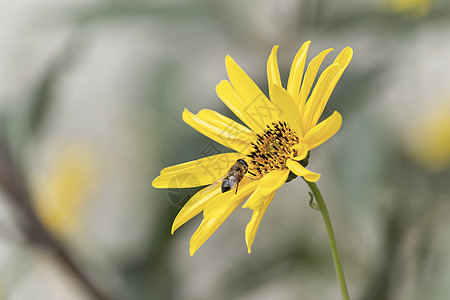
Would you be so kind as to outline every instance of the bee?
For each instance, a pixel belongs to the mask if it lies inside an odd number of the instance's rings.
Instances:
[[[238,159],[231,167],[224,176],[223,176],[209,186],[202,190],[200,194],[205,194],[210,192],[216,189],[220,188],[221,193],[224,193],[232,189],[236,188],[235,194],[237,193],[238,187],[239,182],[243,179],[244,176],[252,180],[256,180],[245,175],[247,173],[252,174],[250,175],[256,176],[248,170],[249,168],[247,162],[243,159]]]
[[[243,159],[238,159],[235,163],[229,170],[225,176],[222,181],[221,188],[221,192],[224,193],[236,187],[236,189],[235,193],[237,193],[239,183],[247,172],[248,170],[248,166],[247,162]]]

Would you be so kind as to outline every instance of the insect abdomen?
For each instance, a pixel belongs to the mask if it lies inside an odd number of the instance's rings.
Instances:
[[[237,179],[238,179],[235,175],[231,175],[231,176],[224,178],[222,183],[221,188],[222,193],[224,193],[234,188],[236,185],[238,181]]]

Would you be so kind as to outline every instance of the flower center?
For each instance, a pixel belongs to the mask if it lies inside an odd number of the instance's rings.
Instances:
[[[251,165],[249,173],[253,175],[258,176],[266,174],[273,170],[286,168],[286,163],[287,159],[292,158],[295,154],[292,148],[295,145],[299,143],[299,138],[286,122],[280,120],[280,122],[269,124],[261,135],[256,133],[257,139],[252,145],[252,150],[248,156],[251,160]]]

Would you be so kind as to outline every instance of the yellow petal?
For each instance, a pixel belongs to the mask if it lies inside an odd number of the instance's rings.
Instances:
[[[276,190],[280,188],[286,181],[289,175],[289,169],[285,169],[281,170],[276,170],[272,171],[265,175],[260,181],[255,191],[249,198],[243,206],[245,208],[249,208],[253,210],[258,210],[263,203],[264,196],[266,196]]]
[[[275,170],[270,172],[263,177],[260,181],[258,188],[264,195],[268,194],[275,190],[279,189],[286,181],[288,177],[289,173],[289,169],[278,169],[280,170]]]
[[[281,118],[285,120],[292,128],[297,134],[300,138],[303,136],[302,119],[299,111],[297,106],[295,105],[294,101],[287,91],[281,87],[277,86],[273,86],[273,96],[272,101],[276,107],[280,110],[280,114]]]
[[[183,120],[189,125],[199,132],[213,140],[229,148],[237,151],[242,153],[246,153],[250,149],[252,140],[251,136],[245,132],[241,132],[238,130],[240,127],[233,123],[229,123],[230,127],[226,126],[214,119],[203,118],[201,114],[195,115],[185,109],[182,116]],[[203,112],[203,116],[206,114]]]
[[[204,219],[199,226],[192,236],[190,242],[190,254],[192,257],[195,253],[203,244],[217,229],[220,225],[218,221],[222,221],[223,222],[225,220],[209,219]],[[235,209],[238,206],[236,205]]]
[[[333,49],[328,49],[323,51],[318,55],[312,59],[308,66],[305,76],[300,92],[298,96],[294,98],[300,110],[303,111],[303,108],[310,93],[311,89],[316,77],[321,64],[329,52],[333,51]]]
[[[236,161],[238,159],[244,156],[240,153],[224,153],[180,164],[166,168],[161,171],[161,175],[154,179],[151,185],[156,188],[188,188],[211,184],[226,174],[229,169]]]
[[[319,86],[319,81],[306,105],[306,106],[310,105],[309,118],[310,127],[307,128],[309,129],[316,125],[335,87],[352,58],[353,52],[351,48],[347,47],[340,53],[333,64],[334,65],[338,63],[339,67],[332,70],[328,75],[328,79],[325,81],[323,81],[321,86]],[[318,89],[317,93],[314,92]]]
[[[252,193],[253,193],[257,186],[260,181],[253,181],[247,178],[245,178],[239,183],[237,193],[235,189],[226,192],[222,194],[225,197],[217,198],[208,202],[205,207],[204,212],[204,218],[209,219],[217,218],[221,215],[227,210],[238,200],[242,201],[246,198]]]
[[[179,212],[176,217],[172,225],[171,233],[173,234],[176,229],[177,229],[191,219],[204,210],[206,203],[217,197],[222,197],[222,192],[221,194],[220,185],[216,188],[211,189],[208,187],[204,188],[195,194],[183,207]]]
[[[346,46],[336,58],[334,62],[336,62],[342,65],[344,69],[347,67],[351,60],[353,55],[353,52],[352,48]]]
[[[239,97],[245,105],[244,108],[244,113],[248,115],[248,117],[252,118],[262,127],[277,119],[277,111],[270,101],[254,82],[251,79],[230,56],[226,56],[226,65],[227,71],[231,84]]]
[[[303,140],[297,144],[292,147],[292,151],[293,149],[296,153],[294,157],[292,158],[298,161],[303,160],[307,155],[309,150],[310,150],[307,143]]]
[[[306,132],[314,126],[312,119],[313,120],[315,113],[319,107],[324,106],[323,104],[328,88],[339,71],[342,66],[336,62],[325,69],[323,73],[320,76],[308,101],[305,105],[303,117],[303,125]],[[328,99],[326,97],[326,102]]]
[[[320,174],[312,172],[304,167],[299,163],[293,160],[289,160],[286,162],[286,166],[294,173],[298,176],[304,177],[307,181],[314,182],[318,181],[320,178]]]
[[[319,97],[319,96],[315,99],[313,99],[313,102],[317,102],[317,105],[314,112],[309,128],[311,128],[316,125],[323,112],[328,101],[335,87],[345,69],[341,69],[336,73],[331,82],[328,86],[325,93],[324,93],[322,97]]]
[[[225,209],[220,210],[220,213],[212,214],[216,217],[212,218],[206,218],[206,216],[196,231],[191,238],[190,243],[190,255],[192,256],[200,247],[220,226],[228,217],[240,204],[248,195],[251,189],[252,188],[247,188],[245,193],[239,193],[230,199],[228,204]],[[222,195],[220,199],[224,200]]]
[[[232,86],[229,81],[223,80],[216,86],[216,92],[218,96],[227,107],[241,120],[249,127],[256,132],[262,132],[266,126],[259,118],[255,118],[252,114],[249,114],[248,109],[251,103],[247,103],[241,99]],[[266,101],[261,98],[261,101]]]
[[[276,55],[279,47],[277,44],[276,46],[274,46],[268,60],[267,65],[268,84],[269,88],[269,93],[270,99],[273,99],[273,91],[272,86],[275,85],[282,86],[279,70],[277,59]]]
[[[303,142],[308,144],[310,150],[320,145],[326,141],[334,135],[340,128],[342,124],[342,117],[339,112],[335,111],[332,115],[308,131],[304,137]]]
[[[264,196],[262,196],[263,198],[261,201],[263,204],[259,210],[254,210],[250,221],[246,227],[245,234],[246,243],[248,248],[248,253],[251,253],[251,247],[254,241],[256,234],[258,228],[262,218],[267,208],[271,202],[276,192],[277,191],[274,191],[268,195]]]
[[[239,96],[247,103],[252,101],[262,93],[260,89],[238,64],[230,57],[232,56],[227,55],[225,61],[226,59],[226,67],[229,79],[232,85],[236,91]]]
[[[308,50],[310,45],[311,41],[306,41],[301,47],[297,53],[295,57],[291,66],[287,87],[288,93],[295,99],[297,99],[302,81],[303,73]],[[270,82],[269,85],[270,87]]]
[[[209,121],[210,123],[222,128],[225,132],[225,130],[229,130],[231,134],[238,135],[238,136],[242,135],[246,135],[246,138],[249,138],[255,135],[254,134],[253,131],[244,126],[237,122],[219,113],[212,110],[207,109],[203,109],[199,111],[198,116],[203,119]]]

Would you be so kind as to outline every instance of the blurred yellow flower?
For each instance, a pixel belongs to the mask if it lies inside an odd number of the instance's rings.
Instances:
[[[35,183],[35,193],[34,204],[38,214],[45,226],[58,235],[63,237],[75,233],[79,229],[80,221],[80,210],[93,183],[94,175],[94,161],[91,152],[84,148],[76,147],[71,147],[62,152],[56,159],[54,166],[50,168],[47,174],[40,174]]]
[[[420,165],[429,171],[438,172],[450,168],[450,104],[447,103],[442,107],[440,107],[422,119],[413,129],[408,137],[407,146],[406,148],[411,158]]]
[[[165,168],[152,184],[156,188],[188,188],[197,186],[210,185],[193,196],[180,211],[173,223],[172,232],[202,211],[204,219],[192,237],[190,243],[190,254],[193,255],[197,250],[244,200],[249,197],[244,206],[253,210],[252,217],[245,230],[246,241],[249,253],[261,220],[277,189],[283,185],[291,172],[312,182],[318,181],[320,175],[305,168],[308,162],[309,151],[320,145],[333,136],[341,128],[342,118],[337,111],[318,124],[320,118],[335,86],[352,58],[353,50],[347,46],[323,72],[312,90],[321,62],[332,49],[325,50],[312,60],[304,75],[304,68],[310,41],[304,43],[296,55],[292,64],[286,89],[282,87],[276,55],[279,46],[274,46],[267,62],[267,69],[270,100],[229,55],[225,58],[229,81],[223,80],[216,87],[217,94],[223,102],[248,128],[214,111],[205,109],[196,114],[185,110],[182,117],[185,122],[201,133],[215,141],[237,152],[220,154]]]
[[[389,7],[393,12],[400,13],[404,13],[410,15],[410,16],[419,18],[425,16],[430,10],[434,1],[435,0],[389,0]]]

